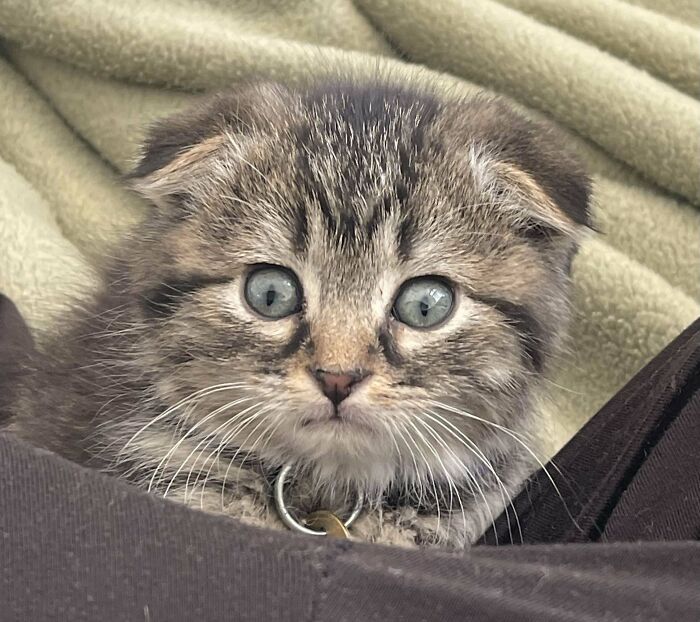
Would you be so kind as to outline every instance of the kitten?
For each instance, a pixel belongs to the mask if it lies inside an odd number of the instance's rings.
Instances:
[[[287,495],[299,514],[321,507],[343,514],[361,492],[366,506],[351,534],[368,541],[465,547],[480,535],[534,469],[541,424],[536,403],[553,354],[562,339],[567,319],[570,265],[580,237],[589,224],[589,179],[550,128],[524,119],[499,100],[483,96],[448,102],[420,90],[377,82],[369,85],[325,84],[297,92],[275,84],[257,84],[212,97],[198,107],[154,125],[131,179],[134,188],[154,205],[152,212],[105,272],[102,292],[58,333],[15,391],[11,430],[34,443],[168,497],[260,525],[282,526],[270,498],[270,485],[282,465],[291,464],[295,475]]]

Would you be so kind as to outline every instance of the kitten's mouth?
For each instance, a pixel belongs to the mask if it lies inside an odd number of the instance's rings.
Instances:
[[[332,416],[321,418],[307,418],[301,421],[301,428],[307,428],[321,426],[333,426],[337,427],[342,426],[358,426],[358,421],[351,421],[347,418],[334,413]]]
[[[336,415],[327,418],[321,419],[312,419],[308,418],[303,420],[300,427],[305,428],[321,425],[345,425],[346,423],[344,420]]]
[[[334,429],[340,429],[344,428],[356,430],[359,429],[370,430],[372,426],[365,419],[360,412],[355,409],[342,409],[334,408],[332,412],[318,417],[306,417],[301,421],[300,428],[305,429],[323,427]]]

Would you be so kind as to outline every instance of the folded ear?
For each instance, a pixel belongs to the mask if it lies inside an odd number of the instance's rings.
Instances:
[[[224,97],[220,96],[203,103],[196,107],[155,122],[149,129],[141,150],[141,156],[134,170],[127,175],[127,181],[134,190],[159,207],[171,207],[180,202],[191,180],[197,173],[198,168],[224,144],[226,128],[235,125],[235,121],[227,111],[231,108]]]
[[[471,146],[471,159],[480,170],[478,183],[483,188],[488,185],[488,195],[498,197],[498,201],[512,216],[516,224],[527,236],[544,237],[560,235],[576,238],[593,227],[590,211],[591,181],[579,160],[567,146],[565,139],[555,127],[546,123],[532,121],[517,113],[500,99],[478,98],[465,115]]]
[[[277,85],[265,83],[247,85],[234,92],[226,92],[208,97],[194,107],[156,122],[150,127],[143,145],[140,159],[135,168],[126,178],[134,190],[159,207],[169,207],[191,205],[192,201],[186,201],[192,191],[215,167],[216,160],[233,160],[236,155],[242,156],[256,132],[262,131],[266,121],[279,103],[284,89]]]
[[[510,162],[493,162],[494,188],[500,204],[502,208],[508,210],[515,225],[525,236],[532,238],[542,238],[551,235],[562,235],[577,240],[586,230],[592,228],[589,210],[590,191],[588,179],[584,174],[577,175],[574,171],[563,166],[557,171],[551,171],[551,180],[541,173],[536,174]]]
[[[224,141],[224,135],[215,135],[196,143],[184,142],[176,147],[176,139],[181,138],[177,133],[167,134],[161,129],[160,134],[166,138],[161,142],[153,139],[149,140],[148,150],[135,170],[129,177],[131,187],[152,203],[161,208],[178,206],[183,207],[191,183],[211,156],[217,151]],[[141,172],[151,169],[146,175]]]

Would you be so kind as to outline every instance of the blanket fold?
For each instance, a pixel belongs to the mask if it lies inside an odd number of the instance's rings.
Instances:
[[[594,178],[594,218],[602,233],[587,240],[574,264],[575,314],[569,347],[554,378],[550,402],[551,454],[647,361],[700,314],[700,10],[694,0],[442,0],[278,0],[221,2],[216,0],[75,0],[67,4],[40,0],[2,0],[0,12],[0,290],[12,297],[37,334],[50,329],[71,296],[82,296],[94,286],[94,269],[121,235],[137,222],[149,208],[120,185],[120,176],[132,166],[146,125],[157,117],[182,109],[202,93],[259,77],[302,86],[324,76],[369,77],[378,75],[416,82],[449,98],[483,90],[506,95],[529,116],[552,119],[564,129]]]

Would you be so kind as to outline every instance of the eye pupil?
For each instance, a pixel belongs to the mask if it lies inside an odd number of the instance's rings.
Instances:
[[[395,301],[393,313],[396,319],[409,326],[416,328],[429,328],[434,327],[443,322],[449,315],[454,305],[454,298],[452,290],[445,282],[435,277],[421,277],[410,280],[403,284]]]
[[[272,306],[276,296],[276,293],[274,289],[268,289],[266,296],[266,304],[268,307]]]

